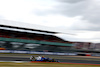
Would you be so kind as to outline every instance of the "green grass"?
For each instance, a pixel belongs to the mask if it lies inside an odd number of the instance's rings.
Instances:
[[[0,62],[0,67],[100,67],[100,66],[92,65],[85,65],[71,64],[67,64],[53,63],[31,63],[27,62],[25,63],[21,63],[7,62]]]

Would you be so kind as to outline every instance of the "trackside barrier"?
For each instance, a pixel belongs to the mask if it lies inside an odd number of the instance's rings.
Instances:
[[[18,53],[31,54],[40,54],[53,55],[74,55],[74,56],[78,54],[76,53],[60,53],[56,52],[58,53],[54,52],[41,52],[29,51],[24,51],[12,50],[0,50],[0,53]]]
[[[92,56],[99,56],[100,58],[100,53],[96,53],[92,54]]]
[[[91,56],[91,53],[77,53],[78,56]]]
[[[0,53],[11,53],[11,51],[9,50],[0,50]]]

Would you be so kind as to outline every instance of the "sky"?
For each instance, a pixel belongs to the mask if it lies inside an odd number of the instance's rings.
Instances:
[[[100,43],[100,24],[99,20],[100,22],[99,16],[100,18],[100,0],[0,0],[0,19],[2,19],[16,21],[28,23],[40,25],[54,28],[63,31],[62,33],[56,34],[56,36],[58,36],[66,40],[72,41],[76,41],[89,42]],[[74,35],[70,35],[65,33],[75,34]],[[69,32],[70,31],[72,32]]]

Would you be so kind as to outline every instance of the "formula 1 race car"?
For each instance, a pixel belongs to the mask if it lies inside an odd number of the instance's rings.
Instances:
[[[43,56],[42,57],[40,56],[36,57],[32,56],[30,57],[30,61],[34,61],[47,62],[60,62],[60,61],[55,59],[49,58],[47,58]]]

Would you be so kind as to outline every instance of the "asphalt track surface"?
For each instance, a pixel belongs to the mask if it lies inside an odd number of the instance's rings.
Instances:
[[[60,62],[75,63],[79,63],[92,64],[100,64],[100,61],[96,61],[95,59],[95,61],[87,60],[79,60],[75,59],[77,60],[73,59],[75,60],[71,59],[57,59],[61,61]],[[16,57],[0,57],[0,61],[24,61],[28,62],[29,60],[29,58]]]

